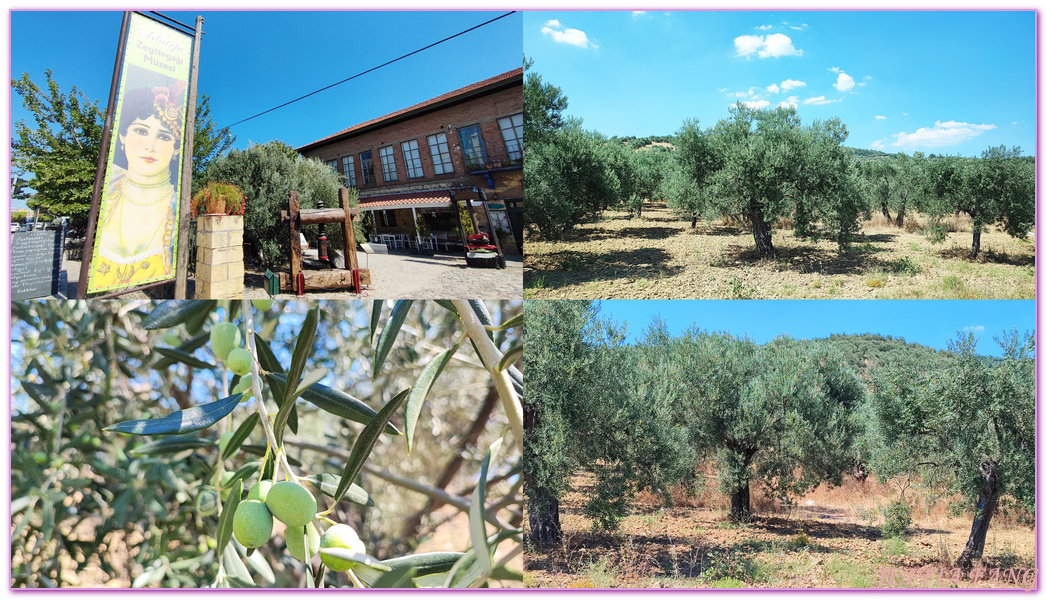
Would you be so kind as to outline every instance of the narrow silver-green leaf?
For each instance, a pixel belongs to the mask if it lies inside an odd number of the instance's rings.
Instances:
[[[521,312],[498,326],[485,326],[486,330],[494,332],[499,331],[504,331],[518,327],[523,324],[523,313]]]
[[[297,388],[292,396],[295,398],[301,396],[304,391],[314,384],[318,383],[326,377],[328,373],[327,368],[318,368],[311,371],[302,378]]]
[[[235,544],[237,551],[244,560],[246,566],[262,577],[268,584],[275,584],[275,575],[270,565],[261,552],[254,552],[248,553],[245,547],[234,539],[233,542]]]
[[[233,533],[233,517],[242,495],[242,480],[237,480],[232,486],[227,499],[223,504],[222,511],[219,520],[217,534],[216,538],[217,544],[216,548],[225,549],[231,540]]]
[[[164,300],[148,315],[143,326],[148,330],[165,329],[185,323],[191,318],[198,315],[202,312],[208,313],[217,302],[213,300]]]
[[[259,470],[259,461],[253,461],[242,466],[234,472],[232,477],[227,485],[231,485],[237,482],[243,481],[250,477]]]
[[[374,343],[374,336],[380,322],[381,312],[384,304],[384,300],[375,300],[372,304],[372,309],[370,317],[370,334],[369,345]]]
[[[390,400],[362,431],[354,444],[340,480],[334,499],[335,503],[339,501],[349,486],[354,482],[382,432],[395,412],[402,406],[410,392],[411,387],[400,392]]]
[[[487,545],[487,536],[485,519],[486,487],[487,476],[492,462],[500,449],[503,438],[499,438],[490,447],[485,454],[481,467],[481,473],[477,485],[474,489],[469,510],[470,534],[478,565],[487,576],[494,570],[490,555],[490,550]]]
[[[166,574],[166,568],[162,566],[153,569],[145,571],[133,580],[131,588],[141,588],[160,581],[163,579]]]
[[[231,413],[241,399],[242,394],[235,394],[229,397],[206,404],[175,412],[156,419],[126,421],[105,427],[104,431],[114,431],[142,435],[154,435],[187,433],[209,427]]]
[[[316,383],[302,391],[301,398],[311,403],[321,409],[337,416],[366,425],[377,415],[376,411],[360,400],[335,389]],[[281,391],[286,381],[286,374],[273,374],[265,377],[272,387],[275,383]],[[400,431],[392,424],[388,424],[385,429],[385,433],[392,435],[401,435]],[[273,393],[279,395],[278,391]]]
[[[209,333],[204,333],[193,338],[181,344],[175,349],[179,351],[191,355],[197,349],[209,342]],[[153,365],[153,369],[161,371],[176,363],[173,359],[165,357],[160,357]]]
[[[450,300],[433,300],[436,304],[448,310],[457,315],[457,310],[454,305]]]
[[[228,459],[234,454],[247,439],[259,421],[259,417],[257,412],[253,412],[237,429],[229,440],[222,454],[222,459]]]
[[[318,474],[300,478],[311,483],[324,494],[331,497],[335,497],[340,479],[339,476],[331,474]],[[376,506],[375,502],[363,488],[352,482],[343,495],[342,499],[354,503],[365,506]]]
[[[137,455],[150,455],[169,454],[179,452],[184,450],[197,449],[215,445],[214,441],[209,439],[195,437],[181,438],[163,439],[142,444],[131,449],[132,454]]]
[[[505,353],[497,366],[497,371],[504,371],[511,365],[512,365],[523,356],[523,348],[522,344],[516,344],[508,349]]]
[[[388,354],[392,348],[393,344],[413,302],[412,300],[398,300],[393,308],[391,316],[380,334],[376,346],[372,379],[376,379],[385,361]]]
[[[159,347],[154,347],[153,351],[173,361],[182,363],[194,368],[205,369],[215,369],[216,365],[207,362],[199,359],[191,354],[176,349]]]
[[[235,548],[236,541],[232,540],[223,553],[223,564],[227,573],[231,576],[246,581],[251,581],[253,584],[253,579],[250,573],[239,556]]]
[[[408,566],[404,566],[383,574],[377,579],[371,587],[381,589],[406,588],[418,588],[413,579],[416,575],[415,568]]]
[[[256,333],[254,335],[258,362],[261,368],[266,371],[271,373],[278,372],[282,372],[284,369],[275,356],[266,340]]]
[[[383,565],[381,561],[371,555],[357,553],[345,548],[321,548],[319,552],[321,554],[352,561],[373,568],[388,572],[389,568]]]
[[[307,313],[302,325],[293,353],[283,397],[280,404],[280,408],[274,421],[273,429],[277,444],[282,443],[284,429],[295,400],[294,390],[296,390],[307,361],[313,350],[313,342],[317,328],[319,317],[319,305],[315,305]]]
[[[431,390],[436,380],[451,358],[460,347],[459,343],[440,354],[425,366],[411,389],[405,408],[405,428],[408,453],[410,453],[414,432],[421,409],[425,399]]]

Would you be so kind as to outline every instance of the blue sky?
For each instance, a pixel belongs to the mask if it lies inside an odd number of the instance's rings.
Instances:
[[[193,24],[198,13],[205,18],[200,63],[199,90],[211,98],[212,119],[220,126],[226,126],[487,21],[512,9],[483,12],[441,11],[400,11],[388,12],[342,11],[283,12],[271,11],[170,11],[163,13],[184,23]],[[521,13],[517,13],[435,47],[284,108],[232,128],[239,148],[276,139],[298,147],[364,121],[369,120],[521,66]],[[11,13],[11,77],[27,72],[39,86],[45,82],[44,71],[50,68],[64,92],[75,86],[104,107],[109,90],[122,15],[119,11],[16,11]],[[29,117],[17,96],[11,95],[11,123]]]
[[[939,349],[946,349],[949,341],[957,338],[957,332],[973,332],[978,339],[978,354],[998,356],[1002,353],[992,338],[1015,328],[1020,332],[1033,331],[1035,323],[1034,302],[1022,300],[1004,301],[864,301],[858,300],[820,301],[781,300],[777,301],[608,300],[601,302],[601,314],[619,323],[627,323],[630,343],[640,336],[656,316],[660,315],[675,336],[694,324],[707,331],[724,331],[737,336],[747,335],[759,343],[767,342],[784,333],[799,339],[823,338],[833,334],[855,334],[870,333],[893,337]]]
[[[759,108],[795,103],[803,122],[839,116],[850,131],[849,146],[894,152],[978,155],[992,145],[1020,146],[1027,156],[1035,151],[1035,16],[1032,11],[1012,12],[671,11],[609,11],[603,12],[538,11],[524,13],[524,48],[545,80],[561,87],[569,100],[568,114],[583,118],[585,127],[612,136],[673,134],[687,118],[697,118],[704,128],[729,115],[728,107],[739,100]]]

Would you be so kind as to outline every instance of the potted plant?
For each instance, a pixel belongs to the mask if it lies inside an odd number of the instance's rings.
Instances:
[[[191,200],[191,211],[194,217],[205,215],[243,215],[245,211],[247,198],[237,186],[230,184],[211,181],[207,183],[205,187],[196,193]]]

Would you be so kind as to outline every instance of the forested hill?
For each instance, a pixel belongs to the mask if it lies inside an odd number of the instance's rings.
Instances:
[[[877,369],[888,367],[912,368],[923,372],[942,368],[954,357],[953,353],[943,350],[939,350],[919,344],[906,342],[904,338],[871,334],[835,334],[817,341],[826,343],[838,349],[850,367],[859,373],[864,372],[871,374]],[[994,363],[1001,359],[995,357],[985,356],[984,360]]]

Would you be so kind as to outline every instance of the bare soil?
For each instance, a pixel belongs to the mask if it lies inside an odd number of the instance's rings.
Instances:
[[[927,219],[916,215],[906,219],[912,223],[903,229],[889,224],[879,215],[863,224],[862,232],[850,249],[841,252],[833,241],[798,239],[787,226],[774,229],[775,258],[759,258],[750,230],[740,222],[700,220],[694,229],[662,204],[648,204],[639,219],[624,211],[608,211],[596,220],[580,224],[570,236],[557,243],[528,238],[525,244],[524,297],[555,299],[663,299],[680,298],[711,299],[1033,299],[1035,290],[1033,237],[1014,239],[994,226],[982,234],[981,254],[975,259],[967,258],[972,240],[969,218],[949,218],[950,232],[942,244],[932,244],[919,230]]]
[[[757,514],[748,525],[736,525],[727,520],[728,499],[711,490],[696,498],[674,489],[674,505],[666,508],[659,497],[644,492],[631,504],[632,512],[616,534],[593,533],[591,521],[583,515],[587,488],[595,484],[593,476],[583,473],[573,477],[573,490],[560,503],[564,542],[559,548],[542,550],[528,549],[525,554],[525,580],[529,587],[582,588],[741,587],[764,588],[856,588],[892,587],[1029,588],[1034,582],[1022,579],[1035,564],[1035,534],[1031,526],[1022,525],[1014,515],[997,513],[989,530],[981,566],[963,579],[952,565],[966,544],[972,520],[970,514],[950,515],[945,498],[936,503],[918,502],[907,538],[884,539],[878,527],[882,521],[877,510],[898,497],[898,489],[877,483],[871,476],[864,484],[850,479],[838,488],[819,487],[787,507],[754,491],[753,508]],[[912,502],[921,496],[910,489],[906,497]]]

